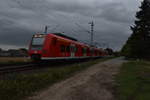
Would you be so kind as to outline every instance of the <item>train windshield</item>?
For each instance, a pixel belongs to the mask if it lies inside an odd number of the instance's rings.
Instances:
[[[41,50],[43,46],[45,38],[45,36],[43,35],[34,35],[33,39],[32,40],[32,50]]]
[[[39,38],[33,38],[32,45],[43,45],[44,41],[44,38],[42,37],[43,38],[39,37],[41,38],[37,37]]]

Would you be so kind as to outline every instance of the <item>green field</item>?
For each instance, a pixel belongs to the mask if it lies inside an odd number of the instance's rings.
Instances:
[[[30,59],[26,57],[0,57],[0,64],[10,64],[19,63],[30,62]]]
[[[118,99],[119,100],[150,100],[150,62],[148,61],[130,61],[130,62],[123,64],[123,65],[119,74],[116,79],[118,85],[117,86],[117,94],[116,92]]]
[[[77,72],[87,68],[97,63],[110,59],[111,58],[104,58],[106,59],[102,59],[92,60],[88,62],[78,63],[79,64],[68,65],[61,67],[52,67],[48,69],[48,71],[32,73],[30,74],[11,74],[6,77],[7,78],[0,79],[0,100],[19,100],[24,98],[24,97],[32,95],[35,91],[38,91],[47,87],[56,82],[60,81],[73,75]]]

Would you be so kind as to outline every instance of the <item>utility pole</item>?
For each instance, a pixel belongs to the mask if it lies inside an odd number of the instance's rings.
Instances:
[[[94,36],[93,38],[94,32],[94,22],[93,21],[89,23],[91,26],[91,46],[93,46],[93,42]]]
[[[45,28],[44,33],[47,34],[48,26],[45,26]]]

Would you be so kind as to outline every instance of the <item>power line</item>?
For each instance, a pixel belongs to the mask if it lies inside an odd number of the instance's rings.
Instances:
[[[48,30],[49,27],[50,29],[50,26],[46,25],[44,31],[45,34],[47,34]],[[55,27],[50,30],[53,31],[57,29],[60,25],[56,25]]]
[[[91,22],[87,23],[91,25],[91,31],[90,31],[86,29],[82,26],[77,23],[75,23],[79,28],[90,34],[91,34],[91,41],[90,45],[93,46],[94,46],[93,39],[94,41],[94,22],[93,21]]]
[[[78,27],[88,33],[90,33],[90,31],[85,28],[77,23],[75,23]]]
[[[50,30],[53,31],[57,29],[60,25],[56,25],[55,27]]]

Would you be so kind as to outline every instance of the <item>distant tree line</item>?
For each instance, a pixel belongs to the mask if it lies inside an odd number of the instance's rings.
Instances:
[[[18,49],[14,49],[4,50],[0,48],[0,57],[27,57],[28,56],[28,52],[27,49],[23,48]]]
[[[128,39],[126,43],[122,49],[122,54],[127,57],[130,58],[148,59],[150,59],[150,0],[144,0],[141,4],[140,9],[136,14],[136,18],[135,23],[132,27],[131,25],[132,34]]]

